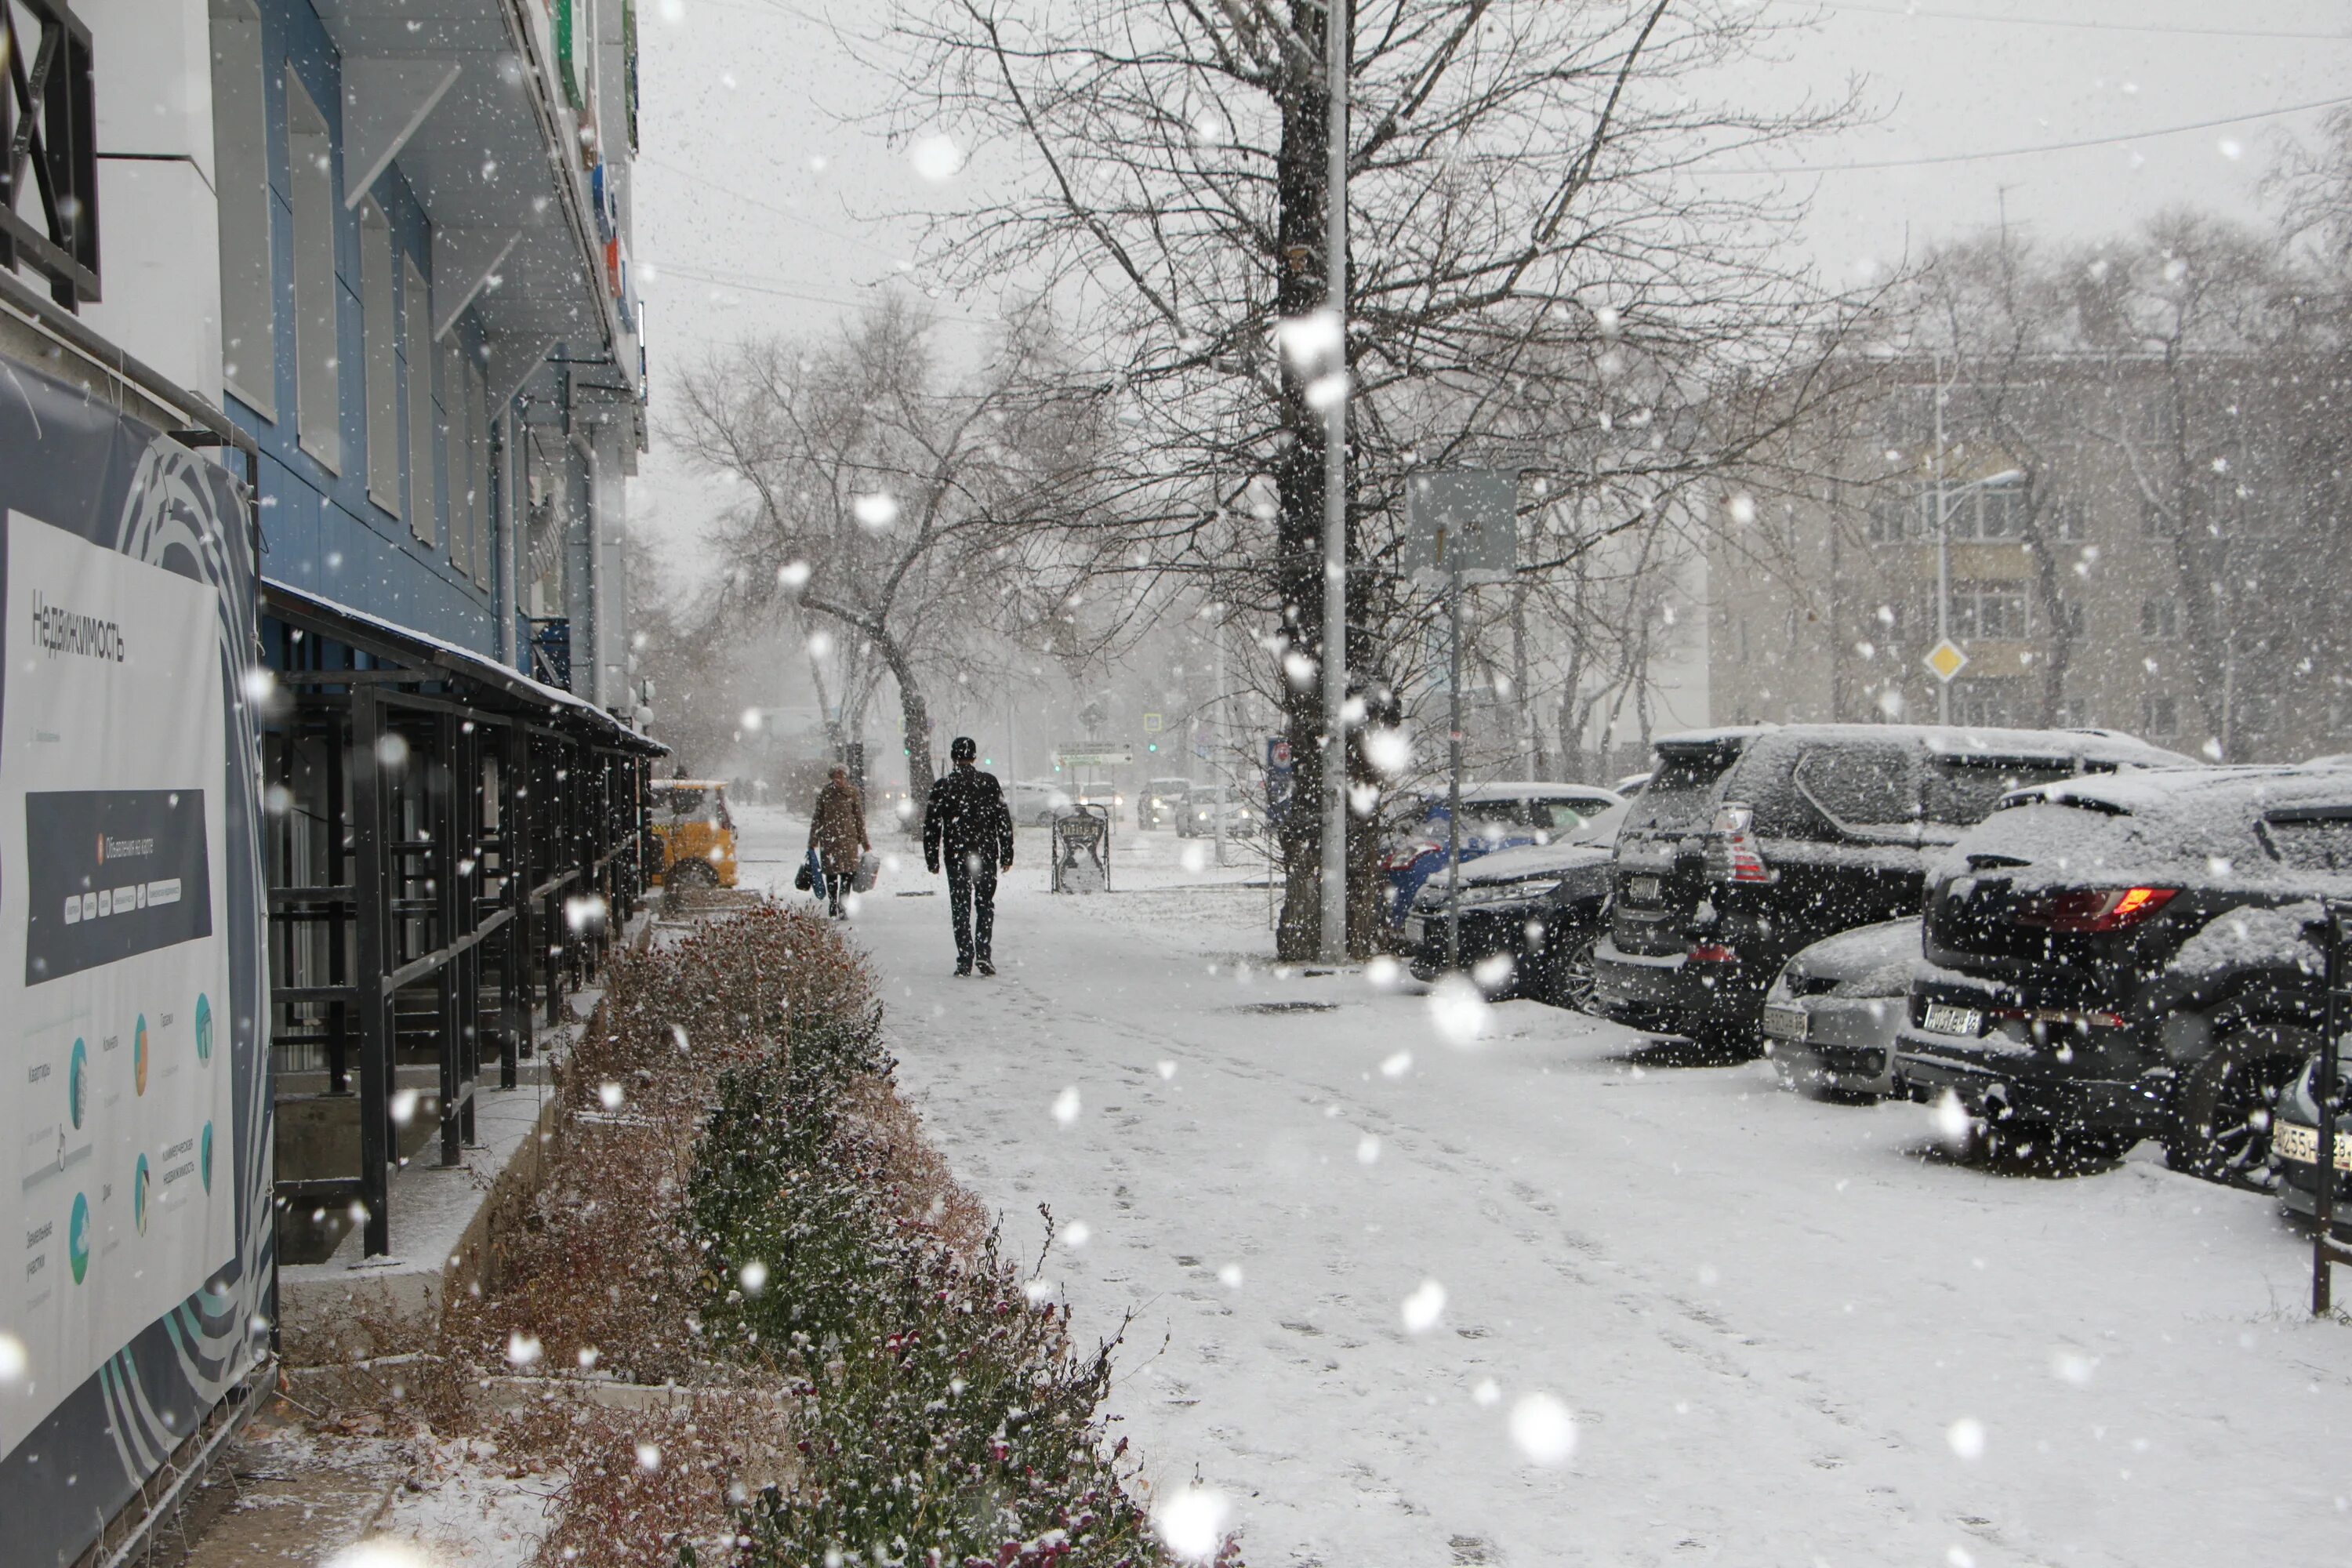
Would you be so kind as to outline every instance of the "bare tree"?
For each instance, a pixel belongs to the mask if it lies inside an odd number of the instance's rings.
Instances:
[[[859,661],[877,661],[897,685],[910,791],[920,792],[932,777],[927,683],[991,657],[999,633],[1051,624],[1065,614],[1055,584],[1076,575],[1058,570],[1043,526],[1083,510],[1093,478],[1099,399],[1067,399],[1050,340],[1034,317],[1012,321],[987,363],[966,377],[950,378],[932,351],[933,324],[902,304],[884,303],[824,343],[752,342],[683,378],[675,436],[692,460],[740,487],[744,500],[719,523],[716,543],[734,563],[738,603],[753,613],[780,605],[856,646],[839,693],[845,716],[860,710],[880,672]]]
[[[1274,503],[1249,547],[1250,586],[1230,601],[1270,635],[1300,800],[1317,798],[1326,761],[1315,670],[1325,650],[1320,543],[1327,399],[1349,398],[1348,664],[1367,713],[1393,706],[1390,663],[1420,614],[1395,578],[1402,478],[1416,466],[1483,464],[1551,469],[1553,503],[1603,495],[1612,532],[1672,487],[1714,470],[1745,441],[1727,385],[1788,384],[1821,354],[1822,300],[1779,263],[1773,247],[1792,211],[1755,182],[1714,182],[1693,172],[1835,121],[1844,103],[1758,110],[1723,106],[1708,91],[1775,37],[1749,7],[1702,1],[1608,8],[1544,0],[1364,0],[1351,7],[1255,0],[1120,0],[1045,8],[1006,0],[898,0],[890,38],[903,129],[941,124],[1019,165],[933,231],[940,255],[972,282],[1042,279],[1108,375],[1129,481],[1117,524],[1142,550],[1105,552],[1127,570],[1155,574],[1233,566],[1213,557],[1216,510],[1198,504],[1204,476],[1267,474]],[[1350,26],[1349,253],[1345,324],[1316,321],[1326,293],[1327,29],[1335,13]],[[1318,947],[1319,823],[1311,810],[1285,819],[1286,891],[1278,950],[1297,956]],[[1351,881],[1369,889],[1376,843],[1351,834]],[[1539,574],[1591,543],[1564,539],[1527,568]],[[1350,939],[1368,936],[1372,900],[1351,908]],[[1360,747],[1352,746],[1351,778],[1370,782]]]

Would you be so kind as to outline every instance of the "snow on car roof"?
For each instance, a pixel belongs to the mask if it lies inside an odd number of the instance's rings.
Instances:
[[[2160,748],[2119,731],[2084,729],[2034,729],[1871,723],[1808,723],[1785,725],[1735,726],[1682,731],[1655,738],[1656,748],[1697,749],[1769,736],[1777,746],[1833,740],[1880,739],[1916,742],[1928,751],[1947,755],[2001,757],[2064,755],[2142,767],[2198,765],[2192,758]]]
[[[2138,877],[2215,886],[2273,884],[2283,879],[2345,881],[2280,863],[2257,829],[2265,815],[2284,807],[2352,805],[2352,776],[2333,766],[2256,765],[2163,769],[2062,780],[2013,792],[1985,823],[1959,839],[1941,869],[1965,870],[1969,855],[1996,855],[2032,868],[2015,874],[2030,879]]]
[[[1501,781],[1464,787],[1462,797],[1466,802],[1529,799],[1551,800],[1580,797],[1601,798],[1614,804],[1620,798],[1614,791],[1605,786],[1541,781]]]

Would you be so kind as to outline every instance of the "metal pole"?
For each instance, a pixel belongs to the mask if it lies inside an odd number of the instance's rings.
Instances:
[[[1325,478],[1323,658],[1324,728],[1322,770],[1324,791],[1321,844],[1321,958],[1339,963],[1347,957],[1347,888],[1348,787],[1344,715],[1347,687],[1346,621],[1348,414],[1346,327],[1349,302],[1347,269],[1348,98],[1351,25],[1349,0],[1328,0],[1327,22],[1328,104],[1327,218],[1327,304],[1339,321],[1340,345],[1335,373],[1344,379],[1327,413]]]
[[[1222,607],[1217,609],[1212,634],[1214,645],[1214,689],[1212,711],[1212,811],[1216,864],[1221,868],[1227,865],[1226,785],[1221,778],[1213,777],[1217,771],[1213,764],[1216,749],[1222,739],[1225,726],[1226,652]]]
[[[2332,904],[2328,907],[2327,1001],[2326,1026],[2314,1081],[2318,1142],[2315,1152],[2312,1310],[2315,1316],[2328,1315],[2332,1309],[2332,1265],[2346,1256],[2332,1245],[2335,1216],[2335,1153],[2336,1131],[2335,1088],[2339,1067],[2340,1035],[2348,1023],[2345,987],[2352,983],[2352,974],[2345,973],[2347,936],[2346,909]]]
[[[1448,680],[1449,693],[1448,874],[1449,885],[1446,939],[1446,966],[1449,971],[1459,969],[1460,947],[1460,835],[1462,753],[1461,674],[1461,574],[1457,564],[1448,574],[1448,590],[1450,637]]]
[[[1949,577],[1948,535],[1949,501],[1945,492],[1945,468],[1944,387],[1939,354],[1933,359],[1934,478],[1937,510],[1937,608],[1938,643],[1948,641]],[[1949,679],[1939,679],[1937,688],[1937,723],[1949,724]]]

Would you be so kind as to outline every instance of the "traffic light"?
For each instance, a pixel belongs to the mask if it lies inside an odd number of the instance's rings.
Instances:
[[[1147,744],[1147,752],[1156,753],[1159,749],[1157,742],[1149,742]]]

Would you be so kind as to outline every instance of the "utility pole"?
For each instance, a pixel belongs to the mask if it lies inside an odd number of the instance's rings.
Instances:
[[[1214,757],[1226,731],[1226,668],[1225,632],[1222,605],[1212,620],[1214,647],[1214,686],[1212,709],[1212,816],[1216,865],[1223,868],[1227,863],[1227,826],[1228,787],[1217,774]]]
[[[1948,523],[1951,507],[1945,491],[1945,388],[1941,370],[1941,358],[1939,353],[1932,359],[1934,438],[1934,490],[1937,510],[1937,614],[1938,646],[1949,641],[1949,575]],[[1943,679],[1937,685],[1937,724],[1949,724],[1949,679]]]
[[[1462,579],[1458,553],[1444,550],[1442,542],[1440,547],[1448,563],[1449,661],[1448,666],[1449,714],[1448,856],[1449,891],[1446,921],[1446,969],[1451,973],[1460,968],[1460,842],[1463,721],[1461,682],[1462,647],[1461,613]]]
[[[1343,962],[1347,956],[1348,775],[1344,718],[1348,681],[1346,642],[1348,405],[1351,390],[1348,385],[1348,104],[1351,25],[1351,0],[1327,0],[1328,90],[1327,294],[1340,338],[1335,371],[1340,389],[1326,411],[1323,655],[1324,739],[1320,894],[1320,955],[1325,962]]]

